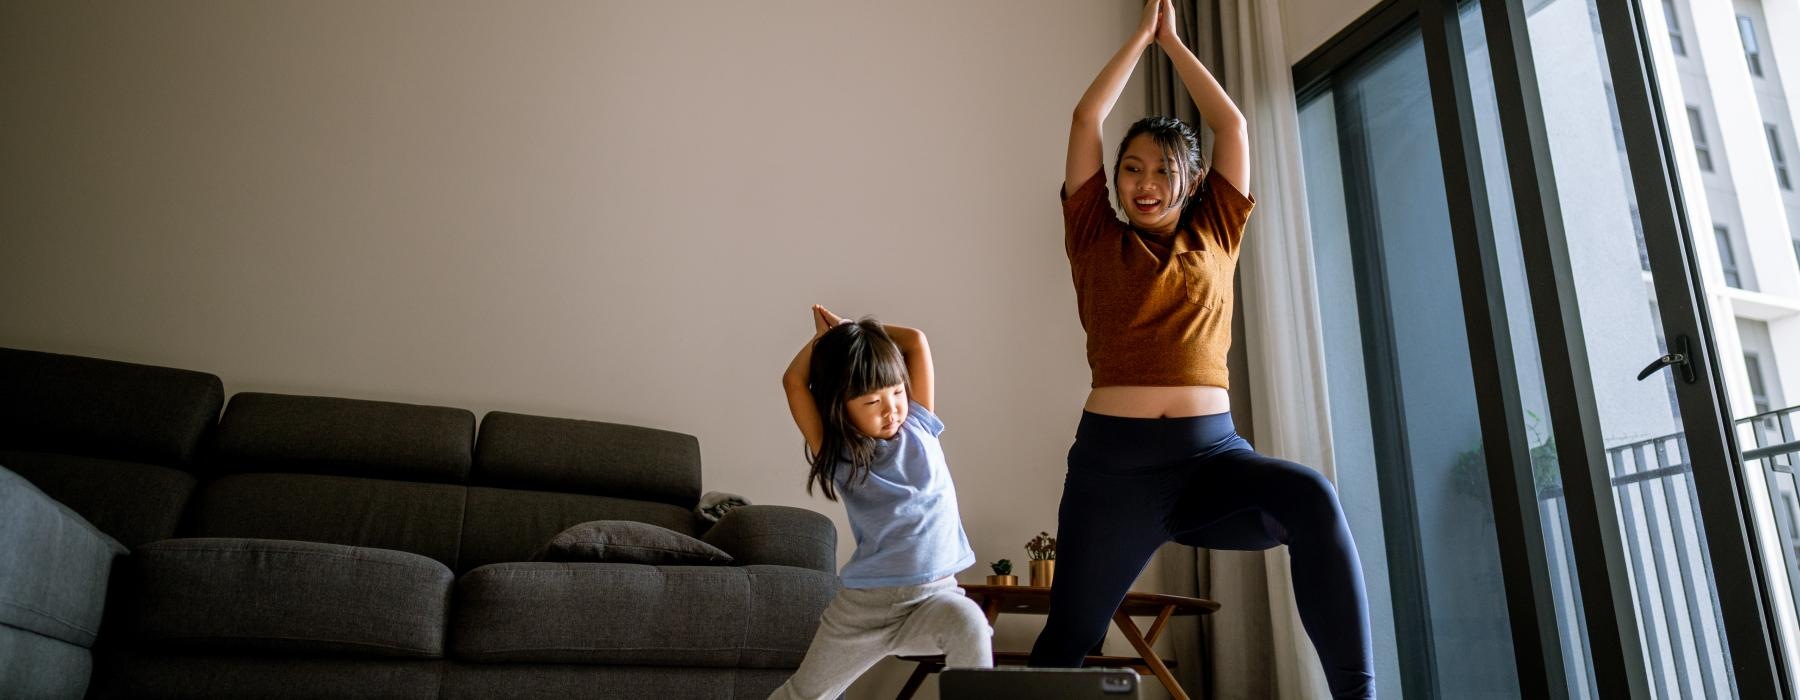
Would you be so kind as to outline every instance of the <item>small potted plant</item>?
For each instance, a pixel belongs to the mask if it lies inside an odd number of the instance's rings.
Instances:
[[[1027,543],[1026,547],[1029,558],[1030,586],[1047,587],[1052,585],[1055,559],[1056,539],[1045,532],[1041,532]]]
[[[987,577],[987,585],[995,585],[1014,586],[1018,585],[1018,578],[1012,574],[1012,562],[1008,559],[1001,559],[990,564],[994,574]]]

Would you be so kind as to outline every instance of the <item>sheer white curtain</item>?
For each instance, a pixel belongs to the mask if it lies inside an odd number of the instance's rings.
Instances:
[[[1253,411],[1243,411],[1244,385],[1233,389],[1236,416],[1260,452],[1316,467],[1335,482],[1323,344],[1305,199],[1296,102],[1284,45],[1279,4],[1265,0],[1176,0],[1181,35],[1225,87],[1248,120],[1252,162],[1249,188],[1259,204],[1248,223],[1238,269],[1237,315],[1241,324],[1234,348],[1241,348],[1243,373]],[[1286,547],[1264,552],[1204,551],[1170,544],[1161,553],[1166,588],[1219,600],[1223,608],[1198,630],[1192,625],[1171,629],[1184,683],[1192,695],[1217,698],[1317,698],[1329,695],[1314,652],[1295,611]],[[1150,61],[1150,110],[1200,123],[1196,109],[1166,59],[1158,55]]]

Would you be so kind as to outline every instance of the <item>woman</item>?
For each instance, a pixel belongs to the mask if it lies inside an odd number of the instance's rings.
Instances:
[[[1314,469],[1256,453],[1231,424],[1226,357],[1231,340],[1232,282],[1245,223],[1256,202],[1247,192],[1249,157],[1245,120],[1231,99],[1176,35],[1171,0],[1149,0],[1139,28],[1096,78],[1074,111],[1063,190],[1065,236],[1093,380],[1069,463],[1059,515],[1059,564],[1048,621],[1032,652],[1032,665],[1076,667],[1104,635],[1112,614],[1157,547],[1168,541],[1212,549],[1257,550],[1288,544],[1298,612],[1318,653],[1334,698],[1374,698],[1373,668],[1366,600],[1357,553],[1333,486]],[[1135,123],[1121,143],[1113,184],[1127,220],[1118,220],[1106,195],[1101,128],[1140,55],[1153,41],[1168,55],[1216,139],[1210,168],[1201,168],[1196,131],[1178,120],[1155,116]]]

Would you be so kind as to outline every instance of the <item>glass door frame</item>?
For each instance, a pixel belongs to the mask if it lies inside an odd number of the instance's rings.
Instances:
[[[1329,88],[1332,75],[1416,22],[1422,36],[1457,265],[1520,690],[1527,697],[1564,698],[1568,693],[1517,373],[1479,149],[1457,0],[1384,0],[1292,68],[1299,103]],[[1530,302],[1569,513],[1569,526],[1595,686],[1602,697],[1650,698],[1647,672],[1590,370],[1528,33],[1524,0],[1483,0],[1481,9],[1502,132],[1507,170],[1524,255]],[[1780,657],[1760,554],[1748,525],[1748,495],[1697,265],[1641,14],[1634,0],[1595,0],[1632,182],[1639,207],[1664,338],[1687,341],[1686,364],[1669,365],[1693,466],[1693,477],[1738,692],[1744,698],[1788,698],[1788,672]]]

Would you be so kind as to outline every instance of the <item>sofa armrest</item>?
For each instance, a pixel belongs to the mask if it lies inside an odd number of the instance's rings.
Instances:
[[[813,511],[793,507],[766,505],[750,505],[732,508],[701,539],[733,556],[735,565],[767,564],[801,567],[836,574],[837,527],[826,517]]]
[[[84,648],[93,646],[105,604],[109,573],[115,556],[127,552],[122,545],[12,471],[0,467],[0,623]]]

